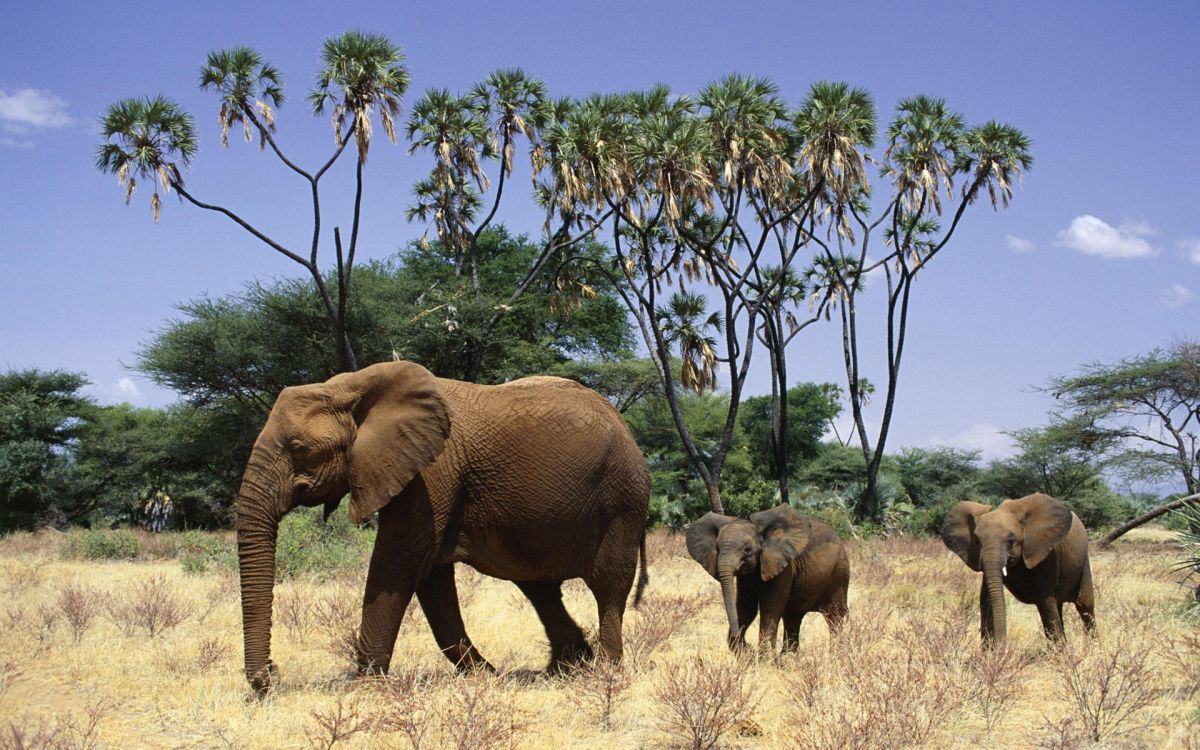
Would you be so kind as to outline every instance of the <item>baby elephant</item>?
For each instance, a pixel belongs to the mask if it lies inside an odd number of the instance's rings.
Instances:
[[[797,650],[802,619],[807,612],[817,611],[823,614],[832,630],[836,631],[847,612],[847,593],[850,573],[848,557],[837,535],[829,525],[815,518],[799,514],[787,505],[752,514],[747,521],[710,512],[688,526],[686,534],[687,547],[691,556],[720,583],[729,624],[728,642],[732,650],[745,646],[745,630],[760,614],[759,645],[761,650],[773,652],[780,618],[784,621],[784,652]],[[736,606],[734,586],[736,576]]]
[[[996,508],[973,502],[960,502],[946,516],[941,535],[943,542],[971,568],[984,573],[980,594],[981,634],[985,643],[1003,643],[1006,636],[1005,604],[1002,583],[1019,602],[1037,605],[1046,636],[1052,640],[1064,638],[1062,611],[1064,602],[1074,602],[1086,629],[1090,632],[1095,628],[1093,588],[1088,553],[1087,533],[1079,518],[1064,504],[1047,495],[1035,494],[1023,498],[1005,500]]]

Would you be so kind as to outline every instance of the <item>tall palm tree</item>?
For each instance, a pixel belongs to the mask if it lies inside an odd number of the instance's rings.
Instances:
[[[97,147],[97,167],[104,173],[115,173],[121,186],[125,188],[125,202],[129,203],[140,179],[149,179],[152,185],[160,184],[164,193],[183,186],[181,167],[187,167],[198,148],[194,118],[173,101],[160,95],[154,97],[124,99],[108,106],[101,120],[101,133],[106,142]],[[156,186],[150,199],[154,220],[158,221],[162,201]]]
[[[703,295],[685,291],[673,293],[665,308],[659,308],[656,312],[664,338],[670,346],[677,346],[682,363],[681,370],[681,383],[697,394],[716,387],[717,356],[715,351],[716,343],[709,331],[720,333],[723,327],[722,315],[717,311],[706,316],[708,302]]]
[[[326,106],[332,105],[332,121],[336,142],[341,145],[345,136],[346,117],[350,116],[360,163],[365,163],[372,134],[370,116],[373,109],[378,108],[381,122],[390,141],[396,143],[394,120],[399,114],[401,97],[406,93],[410,83],[410,73],[403,64],[404,54],[384,36],[349,30],[340,36],[326,39],[322,51],[323,68],[317,77],[317,87],[308,97],[316,114],[323,114]]]
[[[993,208],[998,209],[998,200],[1006,209],[1013,194],[1013,182],[1020,182],[1025,171],[1032,168],[1031,139],[1014,126],[993,121],[969,129],[964,138],[964,145],[972,160],[971,181],[964,189],[964,194],[970,201],[974,199],[981,186],[986,186]]]
[[[202,90],[214,90],[221,94],[221,107],[219,113],[222,146],[228,146],[228,132],[233,125],[242,124],[247,143],[251,140],[253,127],[258,126],[260,131],[260,148],[265,146],[267,133],[275,130],[274,113],[284,102],[281,75],[277,68],[265,62],[256,50],[245,46],[210,52],[201,71],[199,85]]]
[[[800,141],[799,156],[804,166],[811,187],[823,186],[821,199],[832,205],[844,204],[870,189],[864,166],[870,159],[866,151],[874,146],[877,128],[876,111],[872,97],[864,88],[851,87],[848,83],[823,81],[813,84],[806,98],[793,116],[793,125]]]
[[[921,95],[900,101],[897,107],[897,114],[887,130],[888,145],[882,172],[893,177],[896,191],[908,212],[924,213],[932,202],[933,211],[940,214],[942,210],[941,193],[953,197],[953,175],[964,170],[964,120],[961,114],[949,110],[944,100]]]

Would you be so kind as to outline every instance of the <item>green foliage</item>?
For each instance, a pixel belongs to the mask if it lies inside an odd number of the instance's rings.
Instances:
[[[1101,483],[1086,492],[1079,493],[1066,502],[1089,530],[1093,531],[1115,526],[1129,519],[1136,513],[1133,507],[1127,500]]]
[[[182,534],[177,543],[176,547],[183,571],[188,574],[201,574],[213,571],[238,571],[238,559],[235,544],[209,532],[197,531],[189,531]]]
[[[45,372],[32,369],[21,371],[9,371],[0,376],[0,531],[33,528],[41,524],[60,526],[79,517],[80,511],[64,493],[64,476],[68,468],[69,451],[95,412],[95,404],[78,392],[87,382],[84,375],[60,371]]]
[[[1019,453],[1011,458],[993,462],[981,476],[980,485],[985,494],[1009,498],[1022,497],[1034,492],[1042,492],[1069,504],[1085,497],[1107,492],[1096,454],[1076,440],[1077,434],[1071,426],[1058,423],[1045,428],[1020,430],[1010,433],[1016,442]]]
[[[797,473],[795,479],[801,485],[810,485],[831,490],[840,490],[851,486],[866,485],[866,471],[861,450],[856,447],[843,446],[836,443],[824,443],[814,459],[803,465]]]
[[[821,439],[830,423],[841,412],[841,405],[833,395],[833,387],[828,384],[801,383],[788,390],[788,421],[785,432],[788,452],[788,476],[794,476],[800,466],[816,458],[822,451]],[[768,396],[744,398],[738,412],[738,420],[745,434],[747,446],[758,475],[771,480],[778,476],[772,429],[772,398]]]
[[[281,520],[277,539],[276,579],[283,580],[305,575],[324,580],[344,574],[351,574],[365,570],[365,558],[374,543],[374,532],[362,530],[350,523],[346,512],[334,512],[327,521],[322,521],[322,508],[300,508],[294,510]]]
[[[137,537],[128,529],[77,529],[69,530],[66,536],[60,553],[67,559],[102,560],[130,560],[136,558],[141,550],[141,545]]]

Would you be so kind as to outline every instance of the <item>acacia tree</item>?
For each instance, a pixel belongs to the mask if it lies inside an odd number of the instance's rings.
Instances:
[[[950,242],[967,208],[986,192],[994,209],[1006,207],[1021,176],[1031,167],[1030,141],[1018,128],[992,121],[968,128],[962,116],[948,109],[943,100],[919,96],[901,101],[887,131],[887,145],[879,172],[890,184],[890,194],[882,210],[874,218],[869,215],[871,192],[864,173],[855,173],[841,193],[825,201],[832,221],[826,234],[810,236],[818,258],[808,275],[823,282],[839,312],[849,405],[866,466],[867,480],[860,513],[875,518],[880,511],[876,490],[879,470],[891,425],[908,327],[908,315],[914,280]],[[866,273],[881,271],[887,292],[883,325],[886,376],[883,380],[883,409],[878,430],[872,436],[867,429],[863,411],[869,395],[860,388],[866,369],[860,355],[861,329],[858,305]],[[870,257],[871,240],[881,232],[885,252],[877,260]],[[950,226],[943,228],[939,219],[951,207]],[[956,194],[955,181],[962,181]]]
[[[1105,456],[1107,466],[1138,480],[1163,481],[1173,478],[1179,480],[1189,496],[1200,492],[1200,343],[1181,340],[1169,348],[1121,360],[1113,364],[1094,363],[1083,367],[1077,375],[1052,378],[1043,390],[1053,394],[1063,405],[1063,413],[1059,415],[1060,429],[1069,430],[1073,442],[1091,452]]]
[[[261,150],[268,146],[283,165],[308,183],[311,196],[311,221],[308,246],[305,251],[277,239],[227,207],[203,201],[185,188],[183,173],[198,150],[194,118],[173,101],[162,96],[126,99],[108,106],[102,118],[101,133],[104,141],[97,149],[97,167],[103,172],[116,174],[128,204],[141,179],[155,185],[150,202],[156,224],[162,207],[159,186],[165,194],[173,190],[194,206],[222,214],[280,254],[303,267],[317,286],[339,354],[339,370],[357,370],[357,357],[346,328],[346,314],[360,225],[364,169],[372,136],[372,116],[377,113],[389,140],[396,142],[394,122],[410,80],[401,49],[382,36],[352,31],[324,41],[316,87],[308,96],[315,114],[320,115],[330,108],[335,140],[335,151],[315,170],[305,170],[288,157],[276,139],[276,111],[285,103],[281,74],[254,49],[239,47],[211,52],[200,72],[199,85],[220,95],[221,143],[227,147],[229,130],[240,125],[248,142],[257,134]],[[339,226],[332,231],[336,258],[335,297],[319,267],[319,250],[323,238],[320,182],[352,142],[357,156],[349,243],[344,248]]]

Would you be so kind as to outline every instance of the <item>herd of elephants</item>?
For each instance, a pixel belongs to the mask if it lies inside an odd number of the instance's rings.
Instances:
[[[563,605],[561,583],[580,577],[597,600],[600,657],[616,661],[622,655],[622,622],[628,595],[636,580],[635,607],[648,583],[645,535],[649,488],[646,462],[621,416],[602,396],[570,380],[535,376],[492,387],[438,378],[416,363],[389,361],[322,382],[282,390],[248,460],[236,507],[246,676],[257,691],[266,692],[277,677],[270,650],[276,538],[281,517],[296,506],[324,506],[328,515],[348,493],[350,518],[357,523],[378,511],[378,531],[367,574],[357,652],[360,673],[386,672],[403,615],[415,592],[440,650],[461,670],[491,668],[466,634],[455,586],[454,563],[463,562],[490,576],[513,581],[528,598],[544,626],[551,649],[550,670],[560,670],[593,657],[591,644]],[[720,584],[732,648],[744,647],[746,629],[758,615],[760,647],[773,650],[781,618],[784,626],[783,650],[795,650],[803,615],[819,611],[835,630],[846,615],[850,568],[846,549],[829,525],[782,505],[742,520],[710,512],[687,527],[687,551]],[[1086,532],[1079,518],[1062,503],[1041,494],[1005,501],[997,507],[962,501],[946,517],[941,539],[983,579],[980,593],[981,633],[988,643],[1005,639],[1004,586],[1020,601],[1037,605],[1047,637],[1063,637],[1062,604],[1073,601],[1088,631],[1094,628],[1093,593]]]

